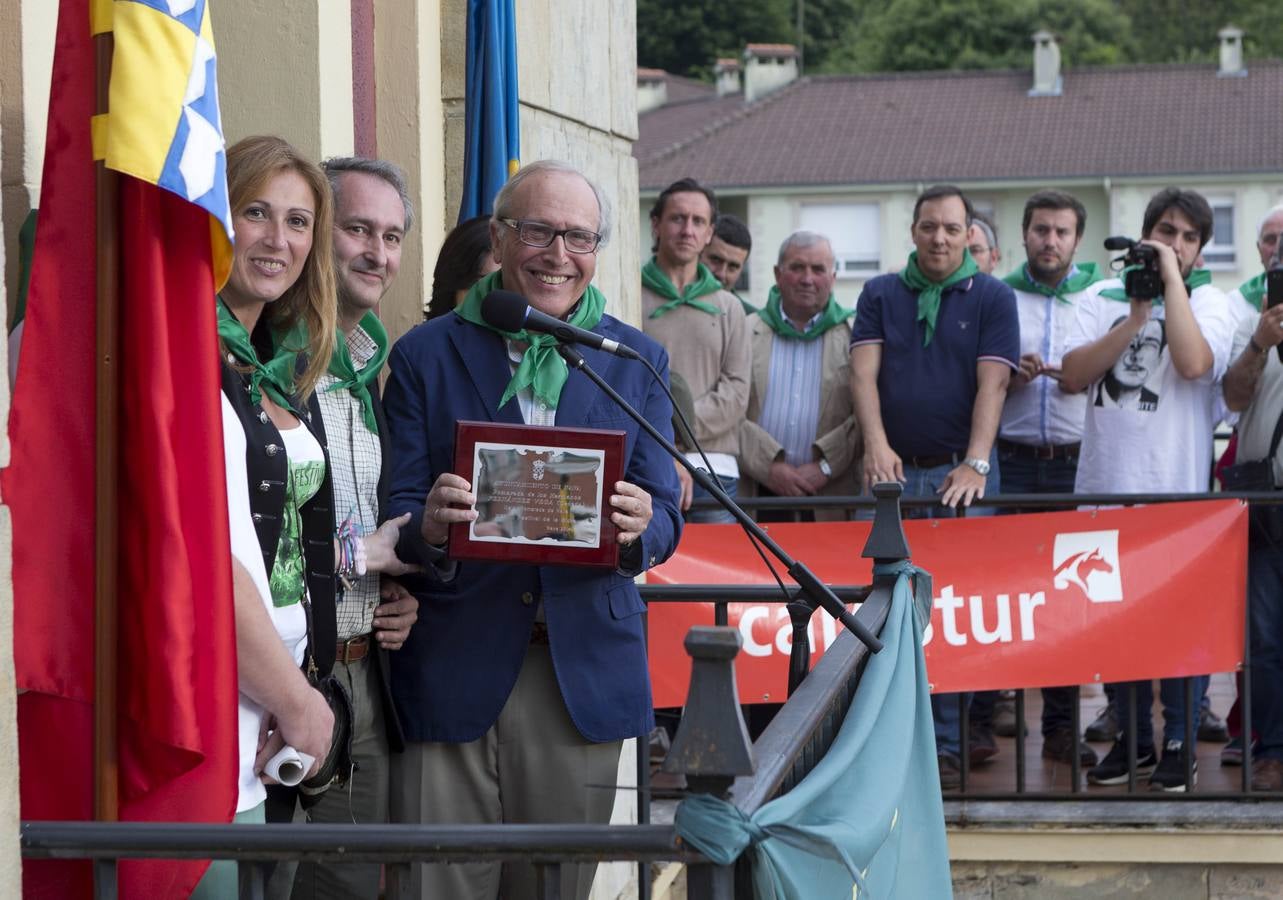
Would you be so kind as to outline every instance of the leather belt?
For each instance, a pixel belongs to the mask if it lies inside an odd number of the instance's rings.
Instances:
[[[965,454],[961,453],[955,453],[910,457],[902,461],[916,468],[933,468],[945,465],[956,465],[960,463]]]
[[[337,641],[335,663],[346,665],[363,659],[369,654],[372,641],[370,633],[366,633],[346,640]]]
[[[1000,450],[1019,456],[1039,460],[1076,459],[1079,455],[1081,443],[1077,442],[1063,445],[1046,445],[1042,446],[1030,445],[999,439],[998,444]]]
[[[547,624],[544,622],[536,621],[532,623],[532,628],[529,643],[533,645],[550,645],[550,639]]]

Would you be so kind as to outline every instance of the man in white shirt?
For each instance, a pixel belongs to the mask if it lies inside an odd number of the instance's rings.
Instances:
[[[1192,191],[1169,187],[1152,197],[1143,216],[1142,239],[1157,252],[1163,293],[1153,300],[1130,297],[1119,281],[1104,282],[1097,291],[1081,299],[1060,381],[1071,393],[1088,389],[1086,417],[1075,485],[1077,493],[1181,493],[1207,490],[1210,474],[1218,381],[1227,367],[1234,324],[1227,297],[1211,284],[1210,273],[1194,266],[1212,231],[1212,212],[1204,197]],[[1187,747],[1183,684],[1180,679],[1163,679],[1164,738],[1161,764],[1153,742],[1151,681],[1136,682],[1138,771],[1150,771],[1151,790],[1187,791],[1186,761],[1196,773],[1192,745]],[[1089,782],[1114,785],[1128,780],[1126,741],[1121,734],[1104,761],[1088,772]],[[1125,685],[1116,693],[1120,721],[1127,722],[1131,696]],[[1195,677],[1194,697],[1202,696],[1206,676]],[[1194,706],[1192,733],[1197,734],[1199,711]]]
[[[1085,392],[1069,393],[1061,383],[1061,366],[1080,301],[1092,295],[1103,278],[1093,263],[1075,263],[1074,258],[1084,232],[1087,213],[1079,199],[1059,190],[1042,190],[1028,197],[1021,222],[1026,261],[1004,279],[1015,293],[1020,326],[1021,350],[1020,368],[1010,381],[1000,424],[998,446],[1002,494],[1073,493],[1086,405]],[[1072,710],[1075,697],[1071,687],[1043,688],[1042,734],[1044,758],[1070,763],[1076,748],[1083,766],[1096,765],[1096,754],[1072,732]]]

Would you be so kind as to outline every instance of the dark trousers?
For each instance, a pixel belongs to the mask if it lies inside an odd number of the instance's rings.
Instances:
[[[1077,466],[1077,457],[1065,457],[1054,459],[1035,459],[1025,454],[999,448],[999,456],[1001,476],[1001,490],[1003,494],[1073,493]],[[1072,716],[1075,693],[1073,687],[1054,687],[1041,689],[1043,705],[1041,729],[1044,737],[1072,726]],[[978,694],[975,705],[980,708],[977,719],[984,715],[986,705]],[[991,699],[988,703],[990,719],[992,707]]]

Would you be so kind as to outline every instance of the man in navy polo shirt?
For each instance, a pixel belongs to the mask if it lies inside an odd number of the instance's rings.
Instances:
[[[945,185],[928,188],[915,202],[911,236],[916,248],[902,272],[879,276],[867,282],[858,302],[851,344],[853,397],[864,440],[864,484],[895,480],[904,483],[906,496],[939,496],[943,505],[953,509],[997,490],[998,478],[994,445],[1009,378],[1019,365],[1019,327],[1014,293],[1006,284],[979,271],[967,248],[973,209],[959,188]],[[933,698],[942,788],[955,790],[960,784],[959,703],[953,698]]]

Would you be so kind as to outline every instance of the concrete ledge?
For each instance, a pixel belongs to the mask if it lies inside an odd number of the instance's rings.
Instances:
[[[1278,865],[1283,862],[1283,800],[1230,802],[1210,801],[951,801],[944,803],[951,860],[980,862],[1131,863],[1139,861],[1164,864],[1247,864]]]

